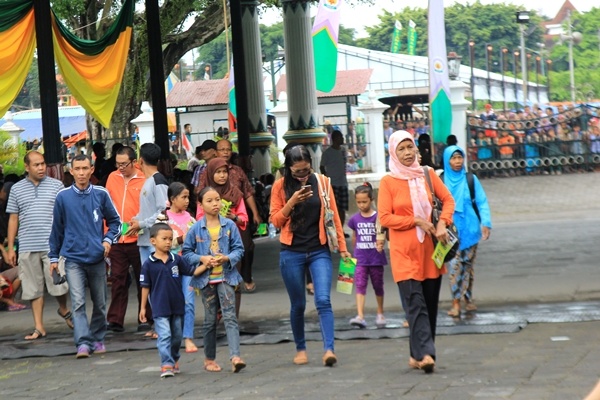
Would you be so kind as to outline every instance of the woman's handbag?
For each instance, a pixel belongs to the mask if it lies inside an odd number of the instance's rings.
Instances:
[[[425,178],[433,199],[432,216],[432,221],[433,225],[437,228],[437,224],[439,220],[442,210],[443,203],[439,200],[435,194],[429,173],[429,167],[424,167]],[[444,258],[444,262],[448,262],[455,258],[459,250],[458,231],[454,223],[452,223],[446,227],[448,234],[449,238],[453,237],[457,239],[452,248],[448,252]],[[431,236],[435,247],[437,243],[437,239],[435,236]]]
[[[325,211],[324,216],[324,226],[327,236],[329,249],[334,252],[338,252],[339,248],[337,234],[337,232],[334,221],[334,213],[330,206],[330,197],[331,189],[330,178],[319,174],[315,174],[317,178],[320,196],[324,199],[324,207]]]

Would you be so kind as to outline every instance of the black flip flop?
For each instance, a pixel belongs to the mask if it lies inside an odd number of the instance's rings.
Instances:
[[[24,340],[29,341],[33,341],[46,338],[47,335],[41,333],[38,329],[34,329],[33,331],[29,336],[37,335],[36,337],[28,339],[26,338],[24,338]]]
[[[73,312],[69,311],[64,315],[63,316],[60,312],[60,309],[57,309],[57,313],[60,317],[64,319],[67,325],[70,329],[74,329],[74,327],[72,319],[72,313]]]

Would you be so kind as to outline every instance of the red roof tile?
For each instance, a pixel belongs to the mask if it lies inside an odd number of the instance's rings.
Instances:
[[[343,70],[337,71],[336,85],[331,92],[327,93],[317,91],[317,98],[351,96],[360,95],[366,91],[373,71],[372,69],[359,69],[357,70]],[[286,75],[282,74],[276,86],[278,98],[281,91],[287,91],[287,86]]]
[[[176,83],[167,98],[167,107],[171,108],[213,105],[222,104],[228,104],[228,79],[213,80],[186,81]],[[328,93],[317,91],[317,97],[336,97],[360,95],[366,91],[373,69],[338,71],[336,84],[333,90]],[[286,91],[286,83],[285,74],[282,74],[276,87],[278,95],[281,91]]]
[[[566,20],[567,15],[568,11],[574,12],[578,11],[577,10],[573,4],[568,0],[566,0],[561,7],[556,15],[552,20],[541,23],[545,26],[550,25],[561,24],[562,22]]]
[[[210,80],[188,81],[180,82],[176,83],[167,97],[167,107],[171,108],[180,107],[202,106],[206,105],[227,104],[229,100],[228,95],[228,79],[219,79],[217,80]]]

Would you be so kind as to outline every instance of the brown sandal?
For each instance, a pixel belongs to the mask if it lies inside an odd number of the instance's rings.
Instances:
[[[450,309],[447,314],[452,317],[460,317],[461,312],[460,308],[456,307],[454,307]]]
[[[222,369],[221,368],[214,360],[205,360],[204,363],[204,369],[209,372],[221,372]]]
[[[232,365],[232,369],[233,373],[237,373],[246,367],[246,363],[238,356],[234,356],[231,361]]]

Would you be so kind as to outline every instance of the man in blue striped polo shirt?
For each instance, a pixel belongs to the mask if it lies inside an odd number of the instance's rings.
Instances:
[[[37,151],[30,151],[24,156],[25,169],[28,177],[14,184],[8,199],[6,212],[10,214],[8,229],[8,261],[13,267],[17,265],[17,256],[15,250],[15,241],[18,232],[18,261],[19,275],[22,282],[22,300],[31,300],[31,305],[35,326],[33,332],[24,339],[33,340],[45,337],[46,333],[43,322],[44,294],[44,285],[49,293],[57,299],[59,305],[58,314],[65,319],[69,327],[73,328],[71,312],[67,309],[67,297],[68,287],[66,283],[59,285],[54,285],[50,272],[50,261],[47,254],[49,249],[49,238],[52,226],[52,213],[57,193],[64,188],[63,183],[56,179],[46,176],[46,164],[43,155]]]

